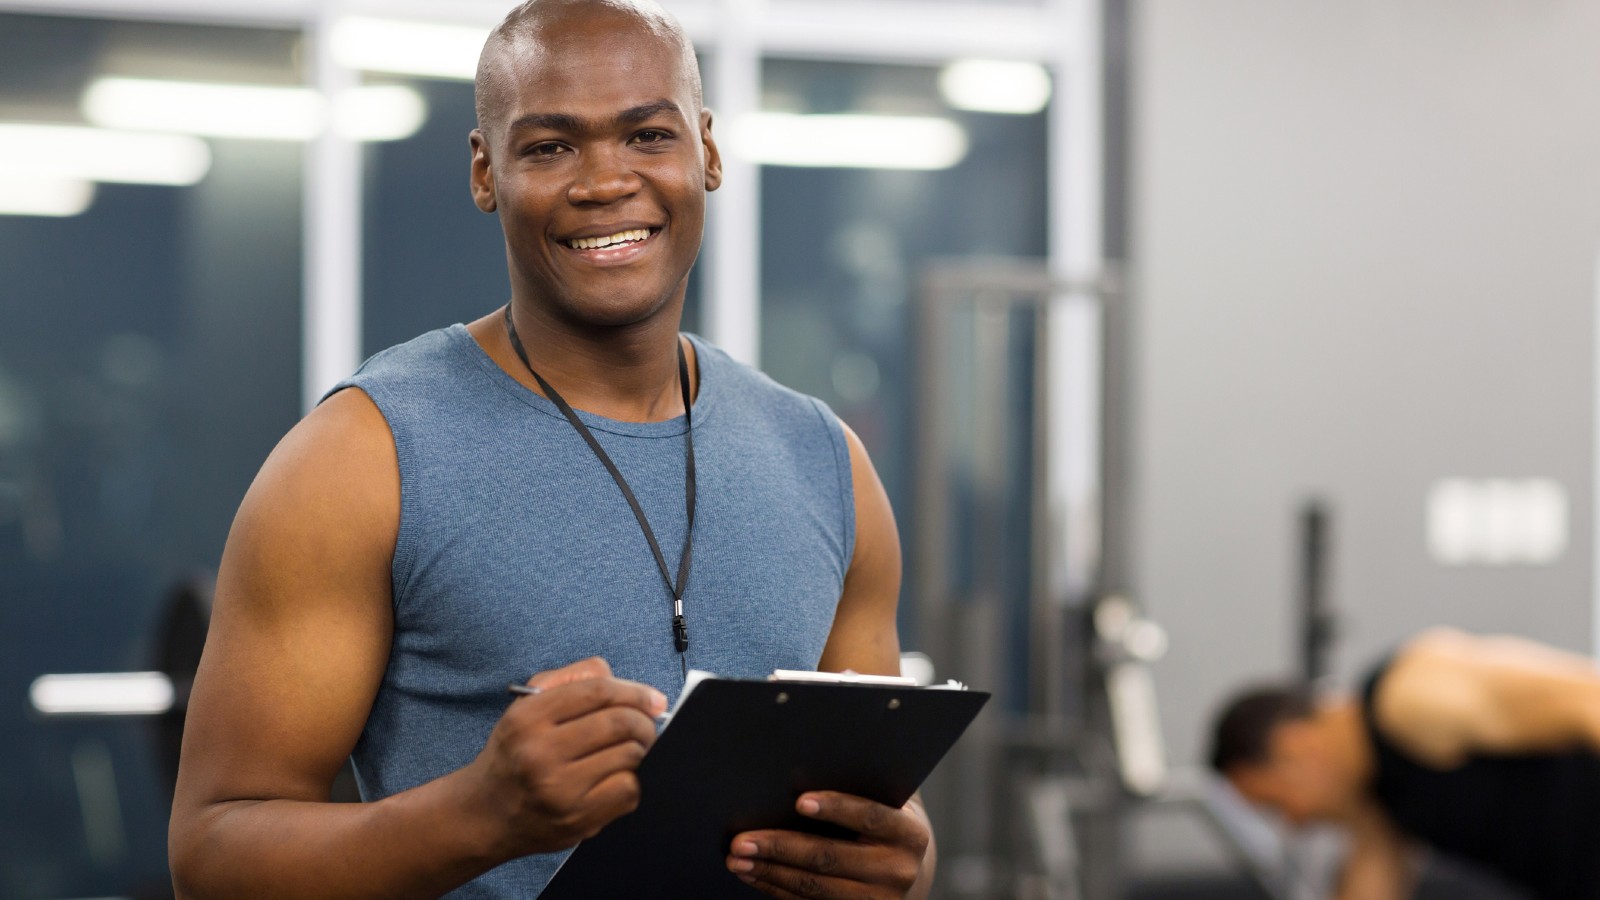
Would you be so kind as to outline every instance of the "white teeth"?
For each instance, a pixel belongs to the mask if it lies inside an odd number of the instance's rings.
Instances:
[[[603,237],[570,239],[567,243],[573,248],[579,250],[598,249],[608,247],[613,245],[643,240],[649,237],[650,229],[634,229]]]

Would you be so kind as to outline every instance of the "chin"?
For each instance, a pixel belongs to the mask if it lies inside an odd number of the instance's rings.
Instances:
[[[563,315],[576,324],[592,328],[624,328],[639,325],[664,315],[673,305],[671,297],[608,297],[604,298],[569,300],[561,305]]]

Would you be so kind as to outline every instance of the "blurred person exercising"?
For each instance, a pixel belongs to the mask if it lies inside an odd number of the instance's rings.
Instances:
[[[1358,697],[1312,698],[1296,688],[1265,688],[1242,694],[1226,706],[1216,725],[1211,763],[1247,800],[1281,814],[1291,823],[1328,822],[1347,829],[1351,845],[1338,882],[1341,900],[1385,900],[1410,896],[1424,847],[1480,865],[1541,900],[1589,900],[1600,897],[1600,672],[1591,660],[1519,638],[1475,636],[1451,630],[1433,630],[1416,637],[1373,670]]]
[[[528,897],[539,893],[569,848],[638,804],[637,765],[656,737],[654,722],[692,665],[729,676],[760,677],[779,667],[898,674],[899,544],[887,498],[860,441],[820,402],[781,387],[679,328],[688,276],[700,248],[707,195],[723,171],[692,48],[677,22],[648,0],[533,0],[516,7],[485,43],[476,83],[478,127],[470,133],[470,196],[502,222],[512,291],[508,306],[377,354],[293,429],[272,453],[243,501],[224,550],[211,628],[191,700],[169,840],[175,886],[182,897]],[[731,872],[772,897],[924,897],[932,874],[931,830],[917,798],[900,810],[826,790],[797,797],[797,811],[859,835],[850,841],[768,829],[734,835],[725,862]],[[366,803],[329,804],[329,785],[350,758]],[[507,701],[507,682],[528,686],[528,695]]]

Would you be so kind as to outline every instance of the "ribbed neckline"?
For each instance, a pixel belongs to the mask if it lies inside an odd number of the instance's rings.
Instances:
[[[518,401],[539,412],[566,423],[565,417],[553,402],[523,385],[498,365],[483,349],[463,324],[457,323],[446,329],[446,334],[458,349],[475,361],[492,383]],[[692,406],[694,426],[697,430],[714,412],[717,390],[720,386],[717,368],[719,364],[707,343],[697,335],[685,332],[684,336],[693,344],[699,377],[698,390]],[[685,416],[654,422],[631,422],[616,420],[578,409],[578,417],[591,429],[627,437],[662,438],[680,436],[684,433]]]

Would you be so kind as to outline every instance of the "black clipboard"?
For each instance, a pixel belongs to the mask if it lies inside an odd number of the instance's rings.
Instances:
[[[578,845],[540,896],[541,900],[590,900],[594,898],[749,898],[761,895],[728,871],[724,863],[734,834],[755,828],[780,828],[824,834],[841,830],[797,814],[793,804],[807,790],[835,790],[859,795],[894,807],[903,806],[978,713],[990,694],[976,691],[858,684],[707,679],[694,687],[639,767],[640,808],[608,824],[598,835]]]

